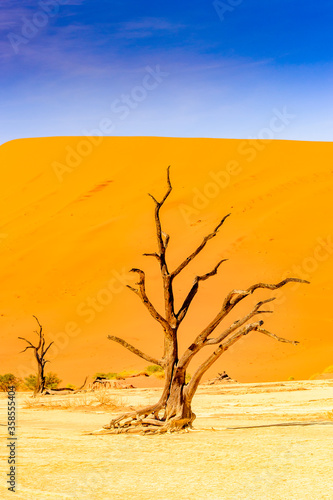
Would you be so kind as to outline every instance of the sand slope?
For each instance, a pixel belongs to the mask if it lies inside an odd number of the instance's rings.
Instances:
[[[311,280],[311,285],[291,285],[283,290],[274,306],[275,314],[267,316],[266,325],[272,332],[302,341],[298,347],[281,344],[255,334],[241,341],[223,356],[208,377],[223,369],[239,381],[274,380],[290,377],[306,378],[332,364],[333,343],[331,305],[333,255],[331,211],[332,185],[332,144],[280,141],[248,141],[204,139],[130,138],[103,138],[98,145],[89,145],[89,140],[75,137],[20,140],[1,145],[0,252],[1,295],[0,300],[1,372],[12,371],[25,375],[33,371],[30,354],[19,355],[22,344],[16,336],[32,336],[36,325],[31,315],[36,314],[44,326],[49,338],[55,341],[50,369],[58,373],[67,382],[79,383],[84,375],[98,371],[116,371],[126,368],[142,368],[147,364],[105,338],[109,332],[122,337],[153,355],[161,354],[162,333],[134,295],[124,286],[134,281],[128,270],[134,267],[143,267],[147,270],[148,292],[160,310],[163,305],[157,263],[142,256],[143,252],[156,251],[152,202],[147,193],[160,197],[164,194],[166,166],[170,165],[174,189],[162,215],[164,227],[171,235],[169,259],[171,269],[184,259],[226,213],[233,212],[218,236],[176,282],[177,304],[181,302],[195,275],[206,272],[221,258],[229,258],[217,276],[204,283],[184,324],[179,344],[183,349],[198,331],[216,314],[226,293],[233,288],[243,288],[258,281],[277,281],[291,275]],[[244,312],[254,303],[251,297],[247,307],[239,312]],[[255,297],[270,297],[271,293],[265,292]]]

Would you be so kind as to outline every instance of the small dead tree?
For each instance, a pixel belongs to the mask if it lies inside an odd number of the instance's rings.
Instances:
[[[21,340],[25,341],[29,345],[21,352],[23,353],[29,349],[33,349],[37,363],[38,370],[37,371],[37,377],[36,384],[34,392],[34,396],[38,394],[44,394],[46,387],[45,371],[44,371],[46,363],[50,361],[45,359],[46,354],[49,349],[54,342],[51,342],[46,346],[45,338],[42,325],[40,323],[37,317],[33,316],[36,320],[39,328],[39,331],[36,330],[35,332],[39,337],[37,345],[32,344],[29,340],[21,337],[17,337]]]
[[[138,276],[136,287],[128,286],[141,300],[151,315],[160,325],[164,333],[164,355],[158,359],[143,352],[119,337],[109,335],[108,339],[116,342],[138,356],[149,362],[162,367],[165,371],[165,386],[160,400],[155,404],[133,412],[124,414],[114,419],[99,432],[116,434],[121,433],[160,433],[191,428],[196,415],[191,410],[192,399],[205,372],[236,342],[254,330],[278,341],[296,345],[298,342],[279,337],[263,328],[264,321],[250,321],[256,316],[273,311],[262,309],[264,305],[272,302],[274,298],[259,301],[245,316],[239,319],[213,337],[211,336],[221,323],[238,304],[259,289],[276,290],[291,282],[309,283],[297,278],[288,278],[276,284],[257,283],[243,290],[234,289],[228,293],[219,312],[206,327],[197,336],[180,357],[178,347],[178,331],[202,282],[217,274],[219,268],[226,259],[220,260],[210,272],[195,277],[192,285],[180,308],[176,310],[173,284],[175,279],[199,254],[210,240],[215,237],[229,215],[225,216],[210,234],[204,237],[199,246],[173,271],[169,270],[166,259],[166,255],[170,238],[161,228],[160,211],[172,190],[168,167],[167,174],[168,189],[161,201],[150,195],[155,204],[155,220],[158,252],[143,254],[155,258],[159,265],[163,284],[165,313],[160,314],[147,296],[145,272],[137,267],[130,270]],[[185,382],[187,369],[194,356],[209,346],[217,347],[197,369],[189,383]]]

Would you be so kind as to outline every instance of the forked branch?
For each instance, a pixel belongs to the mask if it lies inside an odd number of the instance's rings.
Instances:
[[[258,283],[249,287],[245,290],[232,290],[227,296],[223,304],[222,308],[218,314],[213,320],[203,331],[197,338],[195,342],[199,341],[206,340],[208,337],[237,304],[242,300],[253,293],[256,290],[260,288],[265,289],[275,290],[280,288],[291,282],[309,283],[308,281],[297,278],[288,278],[276,284]]]
[[[266,335],[278,341],[295,345],[297,345],[298,341],[291,340],[276,336],[276,335],[262,328],[264,321],[258,321],[260,322],[253,323],[243,327],[243,328],[230,337],[224,342],[220,343],[218,347],[207,359],[204,363],[202,363],[195,373],[185,391],[187,397],[191,400],[196,390],[201,379],[204,374],[217,360],[220,356],[234,344],[243,337],[247,335],[253,331],[257,331]]]
[[[230,213],[226,215],[216,227],[213,232],[204,237],[203,241],[202,242],[191,255],[186,258],[178,267],[175,271],[172,272],[172,277],[174,278],[200,253],[206,245],[208,241],[216,236],[218,231],[225,221],[231,214]]]
[[[229,259],[220,260],[213,270],[203,275],[195,277],[194,282],[190,291],[184,301],[180,309],[176,315],[179,325],[186,315],[191,304],[194,298],[198,291],[200,281],[204,281],[213,276],[216,275],[219,268],[222,263]]]
[[[258,283],[249,287],[245,290],[232,290],[227,296],[220,311],[207,327],[198,335],[194,341],[184,353],[179,362],[180,366],[187,367],[194,356],[202,347],[220,342],[227,337],[234,331],[245,323],[255,315],[259,313],[259,307],[264,303],[270,302],[275,299],[268,299],[267,301],[259,302],[251,312],[241,320],[240,320],[232,325],[216,339],[210,339],[208,338],[224,319],[238,303],[259,288],[274,290],[282,287],[288,283],[293,282],[308,283],[310,282],[296,278],[288,278],[276,284],[272,284]]]
[[[276,284],[258,283],[251,286],[245,290],[232,290],[227,296],[224,303],[223,308],[226,309],[230,306],[234,306],[243,299],[247,296],[252,294],[255,290],[260,289],[267,289],[274,290],[278,289],[291,282],[296,282],[309,284],[309,281],[297,278],[287,278]]]
[[[150,313],[153,318],[157,321],[164,327],[168,327],[168,323],[157,311],[147,296],[145,286],[145,272],[140,269],[134,268],[129,271],[139,275],[139,280],[136,284],[138,285],[138,289],[128,285],[126,286],[131,290],[137,295],[138,295]]]
[[[158,248],[159,252],[159,256],[162,257],[165,255],[165,251],[168,245],[169,238],[167,234],[164,241],[163,236],[163,232],[161,226],[160,218],[159,213],[161,208],[172,191],[172,187],[170,179],[170,165],[167,169],[167,182],[168,188],[162,200],[159,203],[153,195],[149,194],[149,195],[153,200],[155,204],[155,220],[157,236]]]
[[[223,332],[215,339],[207,339],[204,344],[205,346],[210,345],[218,344],[219,343],[226,338],[237,329],[242,326],[248,321],[258,314],[269,313],[273,313],[273,311],[265,310],[260,310],[260,307],[265,304],[269,303],[275,300],[275,298],[271,298],[266,300],[258,302],[254,308],[247,315],[240,319],[235,321],[230,327]]]

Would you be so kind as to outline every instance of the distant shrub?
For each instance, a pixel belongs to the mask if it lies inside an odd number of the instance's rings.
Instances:
[[[10,387],[14,386],[16,391],[20,385],[21,385],[22,381],[21,379],[10,373],[6,373],[8,374],[0,375],[0,391],[3,392],[7,392],[9,388]]]
[[[113,372],[106,373],[104,372],[98,372],[94,374],[93,378],[96,379],[97,377],[109,379],[116,379],[118,375],[117,373]]]
[[[147,374],[151,375],[157,372],[161,372],[164,371],[162,367],[158,365],[150,365],[146,367],[146,370]]]
[[[50,372],[45,375],[45,388],[50,389],[56,389],[62,380],[58,377],[56,373]],[[37,382],[37,376],[35,375],[30,375],[24,379],[24,382],[27,388],[31,390],[34,390],[36,386]]]
[[[164,370],[161,366],[157,365],[148,365],[144,371],[145,374],[149,376],[153,376],[159,379],[161,379],[165,378],[165,374]]]
[[[324,373],[333,373],[333,365],[329,365],[331,366],[326,367],[323,372]]]
[[[134,375],[138,375],[140,372],[136,370],[124,370],[116,374],[116,379],[120,379],[118,380],[124,379],[130,377]]]
[[[292,381],[296,379],[292,376],[291,375],[288,379],[288,381]]]
[[[164,373],[164,369],[161,366],[157,365],[150,365],[146,367],[145,371],[149,376],[154,375],[157,373]]]

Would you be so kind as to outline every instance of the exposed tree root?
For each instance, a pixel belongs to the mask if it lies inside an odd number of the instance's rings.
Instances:
[[[146,418],[134,417],[132,418],[128,418],[121,423],[115,424],[111,428],[111,424],[97,431],[89,433],[89,435],[102,434],[138,434],[142,435],[153,434],[161,434],[175,432],[188,432],[192,427],[192,421],[195,419],[174,417],[171,419],[166,421],[155,418]]]
[[[159,418],[159,411],[166,409],[161,403],[132,412],[123,414],[113,420],[101,429],[88,434],[139,434],[143,435],[150,434],[160,434],[183,431],[188,432],[192,427],[192,423],[196,417],[194,413],[192,412],[190,417],[185,418],[180,414],[168,417]]]
[[[103,427],[105,429],[112,429],[125,426],[128,422],[137,421],[141,422],[142,418],[140,420],[139,417],[143,417],[143,418],[147,417],[152,414],[154,421],[159,422],[161,421],[158,418],[158,413],[163,409],[163,405],[159,403],[144,408],[143,409],[137,410],[131,412],[125,413],[114,419],[108,424]],[[123,423],[120,425],[121,421]]]

